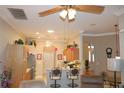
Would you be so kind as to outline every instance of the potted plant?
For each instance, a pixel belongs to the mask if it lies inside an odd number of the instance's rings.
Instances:
[[[85,60],[85,69],[87,73],[89,70],[89,60]]]
[[[1,86],[4,88],[9,88],[10,86],[11,81],[11,77],[12,73],[10,69],[10,71],[5,71],[7,70],[3,71],[2,75],[1,73],[0,76]]]

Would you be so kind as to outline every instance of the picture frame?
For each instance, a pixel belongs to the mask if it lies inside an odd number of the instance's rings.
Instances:
[[[37,60],[42,60],[42,54],[40,53],[41,54],[37,54]]]
[[[57,57],[58,60],[62,60],[63,59],[62,54],[58,54]]]

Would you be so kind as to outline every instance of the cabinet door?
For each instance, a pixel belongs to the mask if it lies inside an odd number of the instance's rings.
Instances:
[[[79,58],[79,49],[77,48],[72,48],[74,49],[69,48],[65,50],[64,49],[64,54],[66,57],[67,61],[72,61],[80,59]]]
[[[74,52],[74,60],[79,60],[79,48],[75,48],[73,54]]]

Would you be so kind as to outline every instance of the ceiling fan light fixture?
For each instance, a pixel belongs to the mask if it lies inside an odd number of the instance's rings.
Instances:
[[[69,11],[68,12],[69,16],[73,15],[74,17],[76,14],[76,10],[71,8],[67,10]]]
[[[76,20],[75,19],[76,14],[76,10],[71,8],[70,8],[66,10],[62,10],[59,15],[60,15],[60,17],[64,22],[67,18],[69,22],[72,21]]]
[[[60,15],[60,19],[61,17],[64,21],[66,18],[68,13],[67,10],[62,10],[59,15]]]
[[[68,21],[71,21],[75,19],[75,16],[73,15],[68,15]]]
[[[76,12],[76,10],[71,8],[69,9],[68,10],[68,21],[70,22],[75,20]]]

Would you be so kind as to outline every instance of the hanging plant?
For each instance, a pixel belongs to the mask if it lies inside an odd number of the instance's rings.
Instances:
[[[89,60],[85,60],[85,70],[87,71],[89,68]]]

